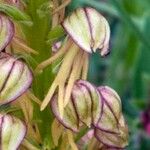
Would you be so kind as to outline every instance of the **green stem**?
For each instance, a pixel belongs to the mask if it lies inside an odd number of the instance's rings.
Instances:
[[[30,27],[28,26],[23,26],[23,30],[26,37],[27,41],[31,48],[36,49],[39,53],[39,55],[33,56],[35,60],[39,63],[48,58],[51,56],[50,46],[46,45],[46,41],[49,31],[51,28],[50,11],[49,13],[39,12],[41,11],[40,9],[44,4],[48,3],[48,0],[30,0],[27,7],[27,11],[28,15],[32,18],[33,24],[34,25]],[[51,149],[53,142],[52,143],[51,129],[51,125],[53,118],[52,113],[51,115],[50,107],[47,107],[42,113],[40,110],[39,106],[36,104],[34,104],[34,120],[37,121],[40,132],[43,142],[43,149]],[[34,92],[34,93],[39,99],[43,100],[43,99],[49,88],[53,80],[54,76],[52,72],[52,68],[48,66],[48,68],[44,70],[42,74],[35,76],[32,88]],[[32,63],[31,66],[32,66],[34,70],[36,66],[35,67]],[[41,15],[38,13],[43,13]]]

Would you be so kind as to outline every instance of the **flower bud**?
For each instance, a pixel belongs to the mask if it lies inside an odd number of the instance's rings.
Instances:
[[[99,118],[100,108],[100,103],[98,91],[96,89],[93,85],[86,81],[78,80],[75,84],[72,91],[70,100],[66,107],[65,106],[63,118],[61,118],[59,113],[58,106],[57,97],[55,96],[56,97],[52,99],[51,104],[52,110],[57,119],[62,123],[65,127],[77,132],[82,125],[84,124],[89,127],[91,127],[91,123],[92,124],[97,122]]]
[[[94,52],[98,49],[101,49],[101,55],[103,56],[107,55],[109,51],[108,51],[110,35],[110,30],[109,25],[106,19],[96,10],[92,8],[88,7],[84,8],[79,8],[76,10],[69,16],[63,21],[62,25],[66,31],[69,35],[80,48],[90,53]]]
[[[0,56],[0,71],[2,72],[0,75],[0,105],[6,104],[16,99],[24,93],[30,86],[32,82],[32,75],[31,71],[26,64],[19,60],[9,55],[10,54],[1,53]]]
[[[73,97],[73,101],[79,117],[80,121],[87,125],[89,128],[91,124],[94,124],[98,122],[101,107],[100,98],[100,97],[97,90],[95,86],[88,82],[83,80],[79,80],[75,85],[72,92]]]
[[[98,124],[96,126],[101,129],[112,132],[117,132],[118,128],[119,118],[120,118],[122,114],[121,109],[121,101],[117,93],[112,89],[106,86],[102,86],[98,88],[99,93],[101,97],[102,108],[101,111],[102,109],[100,116]]]
[[[56,117],[65,127],[70,129],[73,131],[78,132],[81,128],[84,124],[85,125],[94,129],[94,135],[97,139],[101,143],[105,145],[110,148],[123,148],[127,145],[128,133],[128,129],[123,117],[121,109],[121,102],[119,97],[117,93],[112,89],[106,86],[104,86],[97,88],[88,82],[82,80],[78,80],[74,85],[72,90],[71,97],[69,102],[65,108],[63,117],[61,117],[59,111],[58,107],[57,94],[51,101],[51,107],[53,112]]]
[[[51,107],[52,111],[59,122],[67,128],[75,132],[78,132],[79,130],[79,119],[77,114],[74,108],[74,106],[72,102],[72,98],[71,96],[70,101],[65,108],[64,111],[63,117],[61,117],[58,106],[57,96],[58,97],[57,95],[53,97],[51,101]]]
[[[98,123],[95,126],[95,135],[98,140],[110,147],[114,147],[121,148],[125,147],[127,144],[128,134],[128,130],[123,117],[121,110],[121,102],[119,97],[117,93],[112,89],[106,86],[103,86],[98,88],[99,93],[101,97],[102,103],[102,109]]]
[[[12,22],[11,23],[10,19],[8,19],[5,15],[1,14],[0,15],[0,52],[9,44],[14,34],[14,26]]]
[[[26,132],[26,127],[25,125],[22,121],[15,117],[8,115],[4,115],[0,114],[0,137],[1,141],[0,146],[1,150],[14,150],[18,149],[18,148],[25,136]]]

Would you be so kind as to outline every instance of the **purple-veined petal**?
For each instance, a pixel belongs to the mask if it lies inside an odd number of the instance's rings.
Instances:
[[[0,149],[3,150],[14,150],[18,149],[18,148],[20,145],[26,134],[26,126],[22,121],[15,117],[8,115],[0,115],[0,130],[1,128],[0,137]]]
[[[92,107],[91,110],[91,114],[92,122],[93,124],[97,124],[98,120],[99,120],[99,116],[101,111],[102,104],[100,99],[102,98],[100,97],[96,87],[87,81],[82,80],[78,80],[77,83],[78,85],[83,86],[88,90],[86,91],[88,91],[91,98]]]
[[[113,149],[113,148],[117,148],[121,149],[126,147],[128,144],[128,129],[126,124],[125,123],[123,116],[122,116],[119,121],[120,123],[118,133],[113,133],[106,131],[100,130],[99,128],[95,128],[95,133],[94,133],[96,138],[102,143]]]
[[[0,71],[2,72],[0,75],[0,105],[6,104],[16,99],[24,93],[30,86],[32,82],[32,75],[31,71],[25,63],[7,54],[3,53],[1,53],[0,56]]]
[[[13,37],[14,33],[14,26],[12,22],[9,18],[2,14],[0,14],[0,52],[8,45]]]
[[[99,94],[101,97],[102,109],[99,120],[98,124],[96,124],[96,127],[102,130],[112,132],[117,133],[118,131],[119,120],[122,114],[121,106],[121,102],[120,98],[116,92],[112,89],[110,87],[104,86],[102,86],[98,88]]]
[[[122,113],[121,101],[119,96],[118,95],[114,90],[109,87],[105,86],[100,86],[98,89],[103,105],[99,120],[100,121],[96,124],[95,125],[95,137],[101,142],[109,147],[114,148],[124,148],[128,143],[128,129],[123,116]]]
[[[63,116],[61,119],[59,112],[58,105],[57,94],[51,101],[51,107],[53,112],[55,116],[65,127],[70,129],[76,132],[79,130],[82,125],[87,125],[85,126],[91,127],[92,124],[96,124],[97,123],[99,119],[99,115],[101,111],[101,107],[100,98],[99,94],[95,86],[91,84],[87,81],[82,80],[78,80],[74,85],[73,89],[72,90],[71,97],[67,106],[65,107]]]
[[[79,117],[80,121],[87,125],[89,127],[91,126],[92,118],[92,111],[91,113],[92,107],[92,102],[89,92],[86,88],[86,87],[83,86],[78,84],[75,84],[72,91],[73,101],[76,111]]]
[[[73,39],[76,44],[84,50],[90,53],[94,52],[98,49],[101,49],[101,55],[103,56],[107,55],[108,51],[110,35],[110,30],[109,25],[106,19],[96,10],[92,8],[88,7],[84,8],[79,8],[77,9],[69,16],[63,21],[62,25],[71,38]]]
[[[53,113],[59,122],[67,128],[73,130],[71,131],[78,132],[79,130],[79,121],[77,113],[75,111],[74,106],[72,102],[72,100],[68,103],[64,110],[63,118],[62,116],[61,118],[58,107],[57,95],[53,97],[51,101],[51,108]]]

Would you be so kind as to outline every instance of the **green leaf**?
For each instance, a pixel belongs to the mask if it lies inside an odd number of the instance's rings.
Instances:
[[[32,25],[32,22],[30,17],[24,12],[18,9],[17,7],[6,4],[4,4],[0,3],[0,12],[2,12],[6,14],[16,21],[19,21],[26,24],[31,25]]]
[[[49,42],[52,43],[65,35],[65,33],[61,25],[59,25],[57,26],[51,30],[48,34],[48,44]]]

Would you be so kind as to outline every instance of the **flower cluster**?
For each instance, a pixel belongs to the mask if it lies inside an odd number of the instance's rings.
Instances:
[[[104,56],[108,54],[109,53],[108,48],[109,43],[110,33],[109,25],[105,18],[100,14],[95,9],[87,7],[88,8],[79,8],[69,16],[62,22],[62,25],[66,31],[68,35],[69,36],[65,42],[54,56],[38,65],[37,69],[36,70],[38,71],[45,68],[47,66],[59,58],[63,56],[63,60],[56,77],[53,83],[52,84],[50,89],[42,104],[41,109],[42,110],[47,106],[58,86],[58,93],[59,109],[61,113],[62,114],[63,114],[63,110],[64,108],[67,104],[69,100],[74,83],[77,79],[82,79],[86,80],[88,71],[89,57],[89,53],[95,52],[97,49],[101,51],[101,55]],[[66,91],[64,95],[65,85],[67,83]]]
[[[102,143],[110,148],[123,148],[127,145],[128,133],[128,129],[123,117],[121,109],[121,101],[118,95],[114,90],[109,87],[105,86],[96,87],[88,82],[83,80],[78,80],[75,84],[73,88],[69,102],[65,108],[63,117],[62,118],[59,112],[57,99],[57,95],[55,95],[53,99],[51,101],[51,108],[54,114],[59,121],[67,128],[75,132],[79,132],[85,126],[89,127],[89,128],[94,130],[94,135],[100,143]]]
[[[121,111],[121,103],[120,99],[118,95],[115,91],[110,88],[106,86],[102,86],[97,88],[88,82],[86,81],[87,77],[89,60],[89,54],[100,50],[101,56],[106,56],[109,52],[109,44],[110,32],[109,25],[106,19],[98,12],[95,9],[87,7],[88,8],[79,8],[76,10],[62,22],[62,25],[66,32],[67,32],[68,36],[64,43],[60,42],[54,43],[52,49],[55,53],[51,58],[43,62],[36,67],[36,72],[39,72],[53,62],[58,59],[62,58],[62,62],[60,66],[57,74],[41,106],[42,111],[51,100],[51,108],[55,116],[59,121],[64,126],[74,132],[79,132],[85,125],[91,129],[93,129],[95,138],[103,144],[110,148],[124,148],[127,144],[128,134],[128,130]]]
[[[14,25],[10,19],[6,16],[4,14],[0,14],[0,73],[0,107],[2,107],[10,103],[15,100],[23,94],[30,86],[32,82],[32,75],[31,71],[27,65],[22,61],[18,58],[7,53],[5,51],[6,46],[11,42],[14,36]],[[1,142],[0,146],[2,150],[16,150],[19,146],[22,141],[23,140],[26,133],[26,127],[24,123],[17,118],[13,116],[0,112],[0,129],[1,131],[0,136]]]
[[[32,17],[33,24],[28,26],[23,26],[22,31],[27,36],[24,38],[20,37],[19,30],[9,17],[2,13],[0,15],[0,100],[0,107],[4,107],[7,106],[15,100],[18,99],[19,103],[19,107],[23,113],[26,124],[16,117],[11,115],[6,112],[0,112],[0,149],[5,150],[14,150],[18,149],[20,145],[30,149],[37,149],[38,145],[42,149],[51,149],[53,148],[46,143],[50,143],[51,137],[43,134],[43,130],[50,131],[46,129],[51,126],[44,122],[45,118],[53,121],[52,128],[53,129],[52,134],[54,145],[58,145],[58,139],[62,136],[62,149],[66,150],[69,148],[64,148],[66,136],[67,135],[69,143],[72,149],[77,149],[74,140],[74,135],[78,134],[83,129],[88,128],[88,132],[84,136],[89,135],[89,139],[95,149],[95,141],[99,143],[97,148],[106,149],[122,149],[127,145],[128,133],[128,129],[123,116],[121,106],[121,100],[117,93],[109,87],[105,86],[96,87],[87,81],[90,54],[99,51],[102,57],[106,56],[109,52],[110,29],[107,20],[97,11],[93,8],[88,7],[76,9],[73,13],[64,19],[65,6],[69,4],[70,0],[63,0],[62,2],[53,0],[52,7],[50,3],[38,4],[39,6],[32,9],[34,1],[29,7],[29,13]],[[34,34],[37,34],[40,22],[44,17],[48,15],[47,9],[56,8],[52,15],[52,30],[56,25],[61,24],[67,35],[65,39],[60,42],[56,41],[51,48],[53,52],[52,56],[49,58],[44,56],[50,53],[42,50],[47,47],[44,35],[47,30],[41,34],[42,38],[39,45],[41,44],[43,49],[36,51],[26,45],[23,39],[31,38],[29,43],[34,47],[38,43],[32,43],[35,39],[31,37],[29,31],[35,30]],[[33,93],[27,90],[31,87],[33,77],[32,72],[26,63],[15,54],[15,51],[22,49],[26,53],[38,54],[34,59],[31,54],[29,57],[36,63],[31,65],[34,71],[35,82],[33,85]],[[45,71],[44,69],[56,61],[60,62],[56,75],[45,97],[45,93],[40,91],[40,85],[45,91],[45,79],[49,78],[49,72],[53,72],[51,68]],[[6,0],[7,4],[11,4],[16,14],[19,15],[19,8],[27,7],[28,3],[24,2],[22,7],[22,2],[14,0]],[[31,143],[28,143],[25,139],[23,144],[21,144],[27,132],[28,137],[34,138],[36,144],[35,148]],[[28,96],[38,104],[37,106],[28,101]],[[45,107],[50,103],[51,109]],[[52,110],[55,118],[50,116]],[[44,97],[46,98],[41,102],[38,98],[42,99]],[[60,7],[58,3],[62,3]],[[23,16],[23,13],[18,17]],[[60,127],[57,132],[57,127]],[[33,115],[35,119],[33,122]],[[41,125],[46,124],[45,127]],[[45,109],[46,111],[40,112]],[[32,114],[37,112],[37,114]]]

